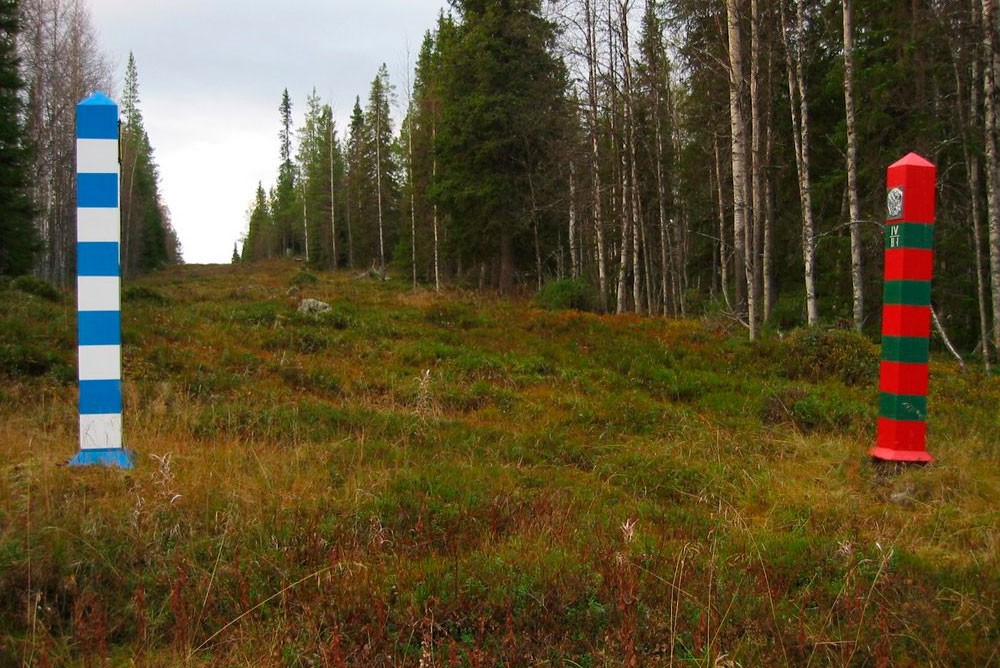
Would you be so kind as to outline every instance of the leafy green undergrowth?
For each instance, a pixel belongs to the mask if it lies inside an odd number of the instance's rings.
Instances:
[[[929,439],[934,465],[896,470],[867,460],[875,437],[877,348],[853,333],[808,330],[751,342],[701,321],[604,316],[462,294],[440,295],[345,275],[303,272],[291,261],[254,266],[175,268],[129,285],[123,305],[126,439],[138,462],[133,472],[66,468],[76,444],[75,344],[72,305],[6,286],[0,317],[0,665],[177,665],[352,666],[989,665],[1000,642],[999,611],[1000,380],[938,360],[932,364]],[[307,296],[332,304],[327,313],[301,316],[295,308]]]

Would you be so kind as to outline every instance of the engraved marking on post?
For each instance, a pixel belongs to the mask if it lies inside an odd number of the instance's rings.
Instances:
[[[900,225],[890,225],[889,244],[889,249],[900,247],[900,242],[901,236]]]

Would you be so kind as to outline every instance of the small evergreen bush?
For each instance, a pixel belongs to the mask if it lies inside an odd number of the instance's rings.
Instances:
[[[41,279],[28,275],[23,275],[14,279],[11,283],[11,287],[25,293],[34,295],[46,300],[57,303],[62,301],[62,295],[56,288],[49,283]]]
[[[852,330],[807,328],[793,331],[786,340],[787,352],[784,358],[784,369],[786,377],[817,382],[825,380],[838,380],[847,385],[862,386],[874,383],[877,378],[880,354],[878,349],[865,335]]]
[[[165,305],[171,301],[161,293],[153,289],[144,286],[130,285],[125,288],[122,295],[123,302],[145,302],[160,305]]]
[[[290,282],[291,285],[297,287],[303,287],[307,285],[315,285],[319,279],[313,274],[306,271],[301,271],[293,277]]]
[[[546,284],[538,293],[535,298],[536,304],[543,308],[553,310],[563,310],[570,309],[586,311],[593,309],[594,301],[592,291],[585,281],[581,279],[560,279]]]

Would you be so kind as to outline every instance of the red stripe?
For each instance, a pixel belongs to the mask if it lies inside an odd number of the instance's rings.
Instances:
[[[927,364],[921,364],[881,361],[880,366],[880,374],[879,391],[892,394],[912,396],[916,395],[927,396],[929,383],[929,368]]]
[[[926,451],[926,435],[927,423],[923,421],[902,421],[879,417],[878,422],[878,431],[876,448],[884,451],[909,453]]]
[[[898,337],[929,337],[931,320],[930,309],[926,306],[914,306],[885,304],[883,310],[882,335]]]
[[[933,251],[928,249],[896,248],[885,250],[885,270],[884,274],[885,280],[908,280],[931,281],[933,273]]]

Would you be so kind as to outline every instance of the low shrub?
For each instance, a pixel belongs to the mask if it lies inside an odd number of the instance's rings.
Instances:
[[[873,384],[877,378],[880,354],[878,348],[863,334],[851,330],[810,328],[793,331],[786,340],[787,351],[784,357],[784,372],[787,377],[818,382],[826,380],[838,380],[846,385],[859,386]]]
[[[291,285],[297,287],[303,287],[307,285],[315,285],[319,279],[313,274],[305,271],[301,271],[293,277],[290,282]]]
[[[11,287],[25,293],[34,295],[46,300],[57,303],[62,301],[62,294],[51,284],[41,279],[28,275],[23,275],[12,280],[10,284]]]
[[[125,288],[122,295],[123,302],[144,302],[159,305],[166,305],[170,303],[169,298],[155,290],[144,286],[130,285]]]
[[[876,423],[875,407],[855,400],[821,392],[814,388],[788,387],[769,392],[764,398],[760,410],[761,421],[765,424],[791,424],[804,433],[819,432],[841,433],[846,432],[859,432],[871,427]]]
[[[583,279],[562,279],[547,283],[537,294],[535,298],[536,304],[543,308],[551,310],[564,310],[569,309],[586,311],[593,310],[595,299],[591,288]]]

